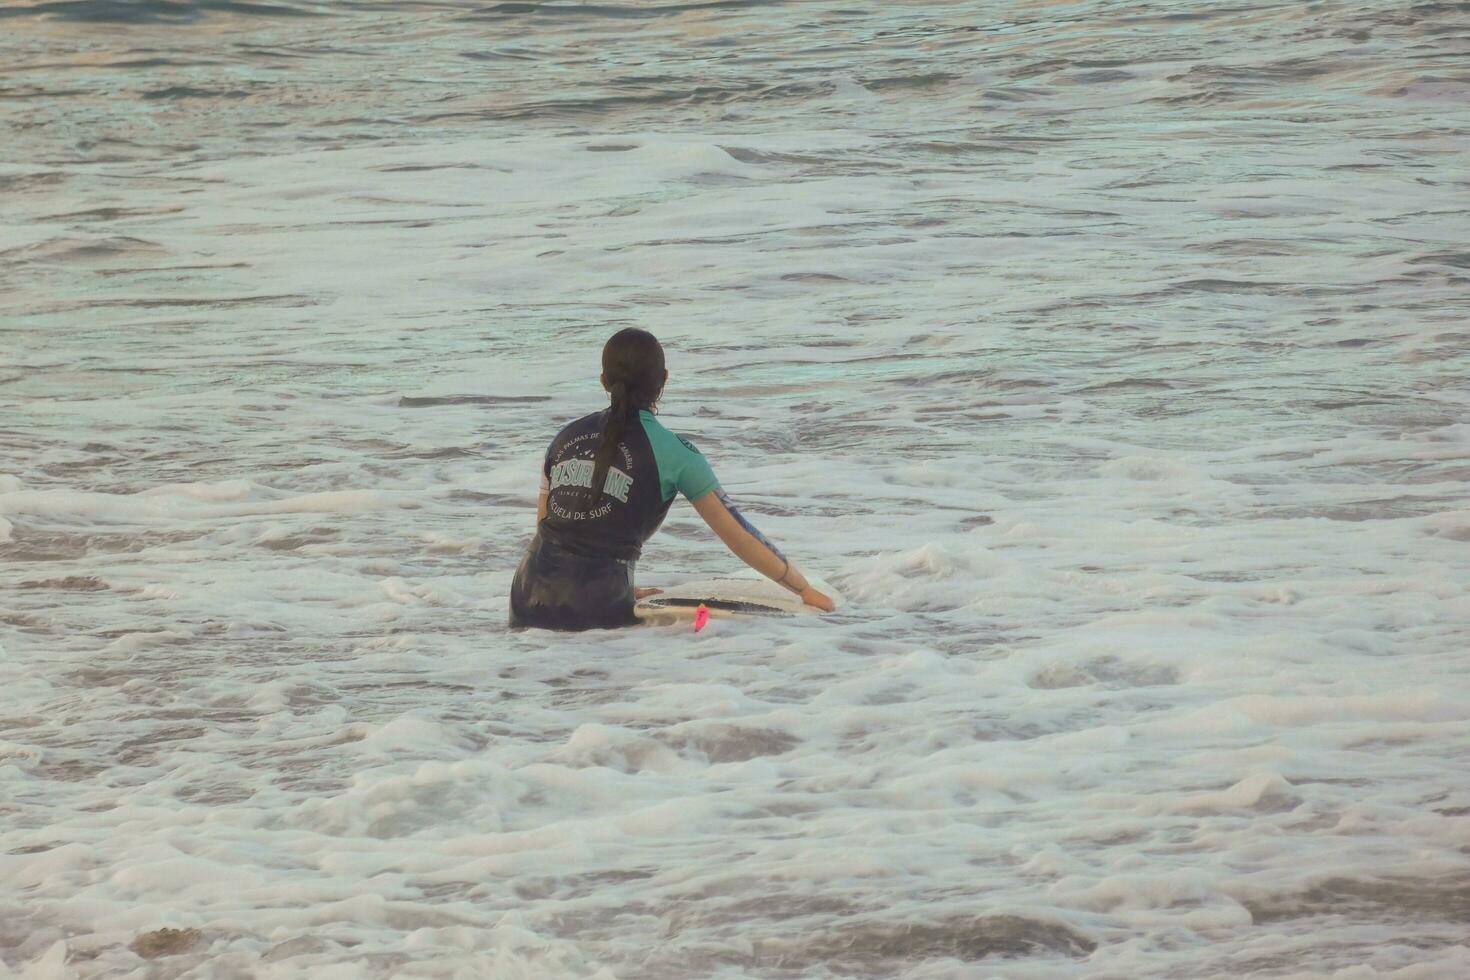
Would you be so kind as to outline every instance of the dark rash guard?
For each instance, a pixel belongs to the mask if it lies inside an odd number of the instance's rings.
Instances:
[[[638,622],[634,613],[633,570],[643,544],[661,524],[678,492],[694,501],[712,492],[723,493],[706,460],[691,444],[665,429],[650,412],[642,411],[629,423],[614,455],[603,490],[595,498],[590,492],[594,455],[606,421],[605,411],[572,422],[559,432],[546,453],[541,488],[547,495],[547,512],[515,576],[510,595],[510,625],[569,630],[626,626]]]
[[[707,461],[692,444],[670,432],[648,411],[639,411],[636,421],[631,418],[610,465],[603,491],[595,499],[588,491],[592,477],[593,457],[606,423],[607,411],[582,417],[566,426],[554,438],[545,456],[542,489],[548,492],[547,513],[538,530],[550,543],[572,554],[637,561],[643,544],[661,525],[677,492],[693,501],[720,487]]]

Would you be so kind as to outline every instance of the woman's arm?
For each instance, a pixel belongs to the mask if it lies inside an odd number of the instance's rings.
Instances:
[[[537,524],[538,532],[540,523],[545,520],[548,512],[548,505],[550,489],[550,449],[544,461],[541,474],[537,507]]]
[[[797,568],[740,515],[723,490],[716,489],[699,497],[694,503],[696,511],[734,554],[752,568],[801,596],[803,602],[829,612],[835,609],[834,600],[812,587]]]

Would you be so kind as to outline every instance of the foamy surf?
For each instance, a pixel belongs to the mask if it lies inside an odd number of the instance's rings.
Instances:
[[[1470,591],[1463,186],[1470,126],[1453,72],[1458,11],[1446,5],[1131,9],[1092,2],[977,12],[973,5],[417,4],[411,11],[279,2],[236,6],[85,1],[10,4],[0,38],[16,125],[1,176],[9,220],[0,247],[0,977],[1274,977],[1421,980],[1470,975],[1466,949]],[[531,530],[539,458],[557,425],[600,406],[592,354],[609,332],[632,323],[657,333],[671,354],[664,421],[700,445],[736,502],[779,544],[844,596],[838,615],[571,636],[505,630],[506,590]],[[668,586],[736,571],[693,514],[680,505],[644,554],[638,584]]]

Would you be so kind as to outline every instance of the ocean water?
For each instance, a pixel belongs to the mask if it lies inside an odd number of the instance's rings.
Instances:
[[[1470,10],[1455,2],[711,2],[494,3],[261,0],[10,0],[0,23],[0,978],[821,978],[1470,977]],[[560,423],[600,407],[597,350],[626,324],[652,329],[670,352],[664,421],[696,442],[755,523],[842,596],[835,616],[576,635],[506,630],[509,578],[531,533],[540,454]],[[736,565],[682,501],[639,564],[642,586],[732,573]]]

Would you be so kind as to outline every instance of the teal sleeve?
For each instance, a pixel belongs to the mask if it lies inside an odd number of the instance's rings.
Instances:
[[[719,483],[705,457],[690,443],[681,437],[679,441],[689,451],[677,480],[677,489],[692,502],[719,487]]]
[[[651,413],[644,411],[640,415],[658,466],[662,497],[666,501],[672,499],[676,493],[681,493],[692,502],[718,488],[719,483],[706,459],[689,441],[674,434],[662,426]]]

